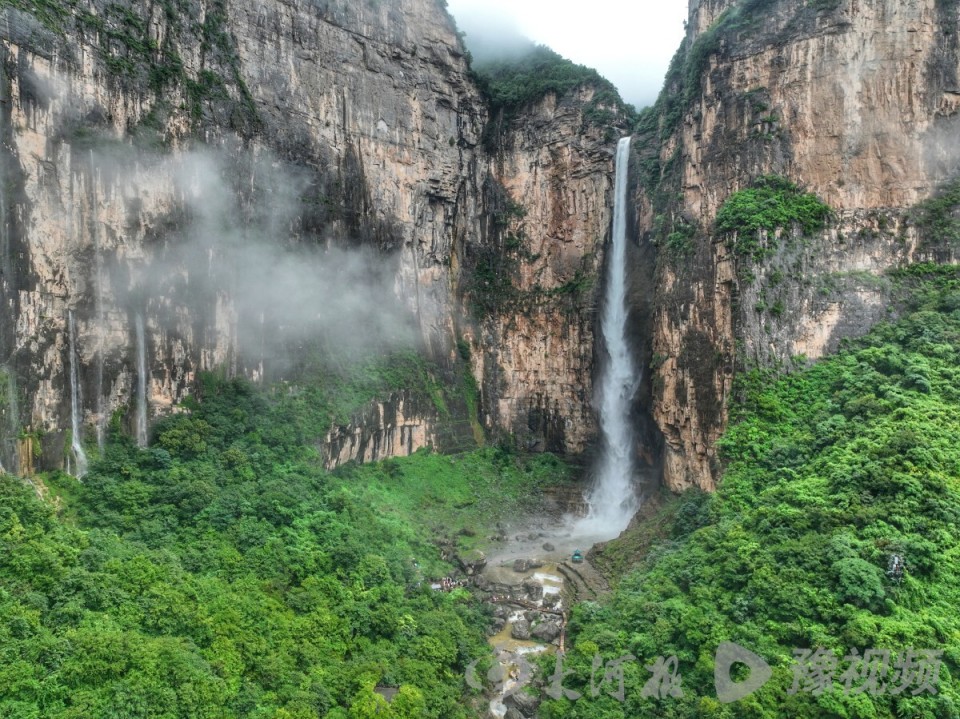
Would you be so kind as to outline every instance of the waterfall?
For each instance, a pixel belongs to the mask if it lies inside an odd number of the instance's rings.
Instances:
[[[20,473],[20,465],[17,441],[20,429],[19,420],[19,412],[16,379],[13,366],[6,367],[6,377],[7,415],[9,436],[8,441],[10,446],[9,455],[12,473],[16,474]]]
[[[9,283],[9,277],[12,272],[10,237],[8,224],[6,176],[0,167],[0,181],[4,186],[0,188],[0,223],[0,261],[2,261],[3,278],[4,286]],[[6,290],[2,295],[6,296]]]
[[[82,478],[86,472],[88,464],[86,455],[82,446],[80,434],[80,419],[79,414],[81,410],[77,363],[76,340],[76,333],[73,313],[71,309],[68,313],[69,361],[71,396],[71,426],[72,434],[71,447],[75,460],[75,474],[76,478]]]
[[[0,165],[0,301],[5,311],[12,312],[12,304],[10,298],[15,290],[14,271],[11,254],[9,222],[7,200],[8,193],[5,166]],[[19,417],[17,403],[14,369],[12,362],[15,353],[14,340],[0,334],[0,346],[5,354],[10,353],[6,360],[12,364],[3,368],[7,384],[6,390],[7,404],[6,410],[9,433],[0,449],[0,456],[6,452],[12,472],[18,473],[18,462],[17,439],[19,432]],[[0,464],[0,471],[5,471],[4,467]]]
[[[98,179],[94,171],[94,156],[92,148],[89,153],[91,173],[91,210],[92,228],[95,256],[95,303],[97,319],[96,331],[97,335],[96,398],[96,410],[97,416],[95,425],[98,449],[102,455],[104,447],[104,429],[106,420],[103,403],[104,355],[104,342],[105,324],[103,303],[102,270],[102,255],[99,219],[97,215],[97,189]]]
[[[595,390],[603,450],[596,471],[594,485],[588,497],[589,514],[579,522],[578,530],[583,533],[607,539],[617,536],[628,524],[639,505],[633,485],[636,470],[633,457],[634,437],[630,423],[631,401],[639,384],[639,377],[632,359],[627,338],[627,271],[626,262],[628,191],[628,172],[631,137],[620,139],[617,151],[612,241],[608,255],[606,285],[601,318],[601,330],[608,357]]]
[[[136,328],[137,356],[137,375],[138,379],[137,388],[136,421],[136,439],[138,447],[146,447],[148,439],[147,374],[146,346],[143,316],[137,313],[135,324]]]

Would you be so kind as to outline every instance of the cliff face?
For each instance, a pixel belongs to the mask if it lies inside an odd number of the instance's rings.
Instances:
[[[674,490],[694,485],[710,490],[718,477],[719,466],[713,446],[726,424],[726,405],[736,367],[785,367],[813,360],[836,349],[841,338],[859,335],[887,315],[890,285],[883,272],[919,260],[953,261],[953,249],[926,243],[909,210],[957,173],[958,6],[934,0],[842,0],[814,3],[744,0],[693,0],[684,51],[678,57],[659,106],[661,174],[637,196],[643,228],[651,237],[659,219],[692,238],[682,251],[669,253],[661,245],[654,351],[658,361],[654,414],[666,438],[665,480]],[[771,250],[759,263],[733,252],[729,238],[717,236],[713,223],[724,201],[760,175],[783,175],[820,196],[837,214],[829,229],[810,238],[785,236],[768,239]],[[679,200],[659,201],[666,187],[679,194]]]
[[[453,23],[434,0],[392,3],[204,1],[33,3],[24,0],[4,9],[0,24],[2,293],[7,311],[0,320],[0,352],[5,382],[1,457],[7,468],[60,467],[70,463],[71,414],[85,443],[101,440],[114,414],[133,432],[139,429],[135,403],[142,382],[150,418],[165,412],[191,391],[197,371],[214,369],[266,380],[284,379],[293,371],[286,350],[310,337],[349,344],[357,333],[390,346],[393,329],[410,325],[419,347],[444,366],[471,360],[480,388],[479,414],[489,429],[530,438],[527,446],[577,452],[591,434],[592,305],[602,242],[607,232],[612,148],[600,131],[583,132],[586,96],[547,100],[519,118],[492,151],[482,141],[488,110],[471,78]],[[333,431],[328,462],[382,458],[433,442],[429,410],[410,424],[411,397],[371,405],[372,430],[359,423]],[[475,270],[497,253],[510,258],[511,301],[493,311],[475,311],[483,291]],[[328,330],[329,314],[348,317],[348,330]]]
[[[596,430],[591,402],[594,343],[593,328],[603,248],[611,224],[612,144],[602,129],[585,121],[584,110],[594,99],[594,90],[586,88],[559,101],[553,94],[527,110],[522,118],[503,127],[491,165],[487,188],[503,188],[503,195],[487,199],[496,209],[484,246],[466,246],[463,261],[467,305],[476,317],[473,363],[484,396],[493,400],[484,404],[485,424],[511,432],[525,449],[581,453]],[[509,282],[490,285],[490,260]]]

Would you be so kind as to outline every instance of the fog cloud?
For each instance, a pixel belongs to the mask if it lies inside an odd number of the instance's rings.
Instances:
[[[653,103],[661,87],[669,62],[683,38],[683,23],[687,16],[687,0],[597,0],[589,3],[571,0],[449,0],[449,9],[466,35],[466,41],[472,53],[485,60],[498,50],[507,53],[516,52],[523,38],[546,45],[575,62],[595,68],[617,86],[624,100],[640,108]]]

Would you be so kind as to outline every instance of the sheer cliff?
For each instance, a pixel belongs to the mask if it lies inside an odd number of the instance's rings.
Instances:
[[[512,120],[499,138],[484,137],[489,113],[450,18],[435,0],[396,3],[320,1],[162,0],[148,3],[14,0],[0,16],[0,146],[3,315],[0,319],[0,349],[4,378],[2,461],[9,467],[66,467],[70,462],[71,356],[77,361],[76,410],[84,443],[101,440],[113,421],[134,435],[140,386],[150,419],[167,412],[191,392],[197,372],[211,370],[273,381],[292,378],[306,344],[349,344],[360,334],[381,353],[410,342],[453,378],[467,365],[475,371],[479,402],[465,401],[461,440],[479,431],[515,436],[529,447],[580,452],[591,435],[592,310],[603,241],[608,232],[612,157],[610,137],[585,119],[597,105],[588,86],[562,98],[549,97]],[[329,463],[409,453],[445,434],[435,426],[450,408],[401,394],[368,408],[373,427],[359,416],[329,437]],[[70,314],[76,318],[74,343],[67,328]],[[147,358],[138,377],[138,345]]]
[[[958,4],[936,0],[829,0],[800,3],[775,0],[692,0],[686,40],[675,58],[658,104],[641,124],[647,147],[638,202],[642,232],[659,250],[654,341],[654,413],[665,438],[665,482],[677,490],[691,485],[713,489],[720,469],[714,443],[726,425],[726,408],[736,372],[754,367],[785,368],[802,365],[836,349],[843,338],[859,335],[890,314],[888,270],[921,260],[954,261],[955,248],[925,233],[922,203],[947,188],[958,171]],[[768,175],[782,177],[817,195],[833,209],[827,228],[805,234],[787,227],[746,238],[716,231],[716,214],[735,193]]]

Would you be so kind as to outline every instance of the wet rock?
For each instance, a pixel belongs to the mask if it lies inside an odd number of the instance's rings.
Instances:
[[[529,640],[530,636],[530,623],[525,619],[521,619],[514,622],[511,628],[511,637],[518,640]]]
[[[506,619],[501,617],[495,617],[487,631],[488,636],[493,636],[500,633],[503,629],[506,623]]]
[[[535,626],[531,631],[531,636],[548,643],[556,640],[560,635],[561,631],[561,627],[559,623],[552,621],[543,622]]]
[[[543,585],[533,580],[527,580],[523,582],[522,587],[524,591],[531,601],[536,602],[543,598],[544,590]]]
[[[511,707],[512,708],[508,708],[506,714],[504,715],[504,719],[524,719],[523,715],[515,708]]]
[[[493,665],[487,674],[487,678],[493,683],[502,683],[507,679],[508,673],[504,663],[510,660],[509,652],[501,652],[498,658],[498,663]]]
[[[469,576],[473,576],[482,570],[486,565],[487,561],[484,553],[478,550],[472,550],[462,555],[457,555],[456,560],[464,572]]]
[[[524,717],[533,717],[536,713],[540,700],[536,697],[523,691],[519,691],[511,695],[504,700],[504,704],[509,709],[516,709],[519,714]]]
[[[510,611],[506,606],[498,605],[494,610],[494,616],[500,618],[504,618],[509,617]]]
[[[482,574],[478,574],[473,577],[473,585],[481,591],[489,591],[490,587],[490,580]]]
[[[555,551],[555,545],[549,542],[547,542],[542,545],[543,550],[547,552],[551,552]]]
[[[543,566],[543,562],[537,559],[516,559],[513,565],[514,572],[523,573]]]
[[[544,594],[542,605],[547,608],[552,608],[557,606],[560,602],[561,598],[559,594]]]

